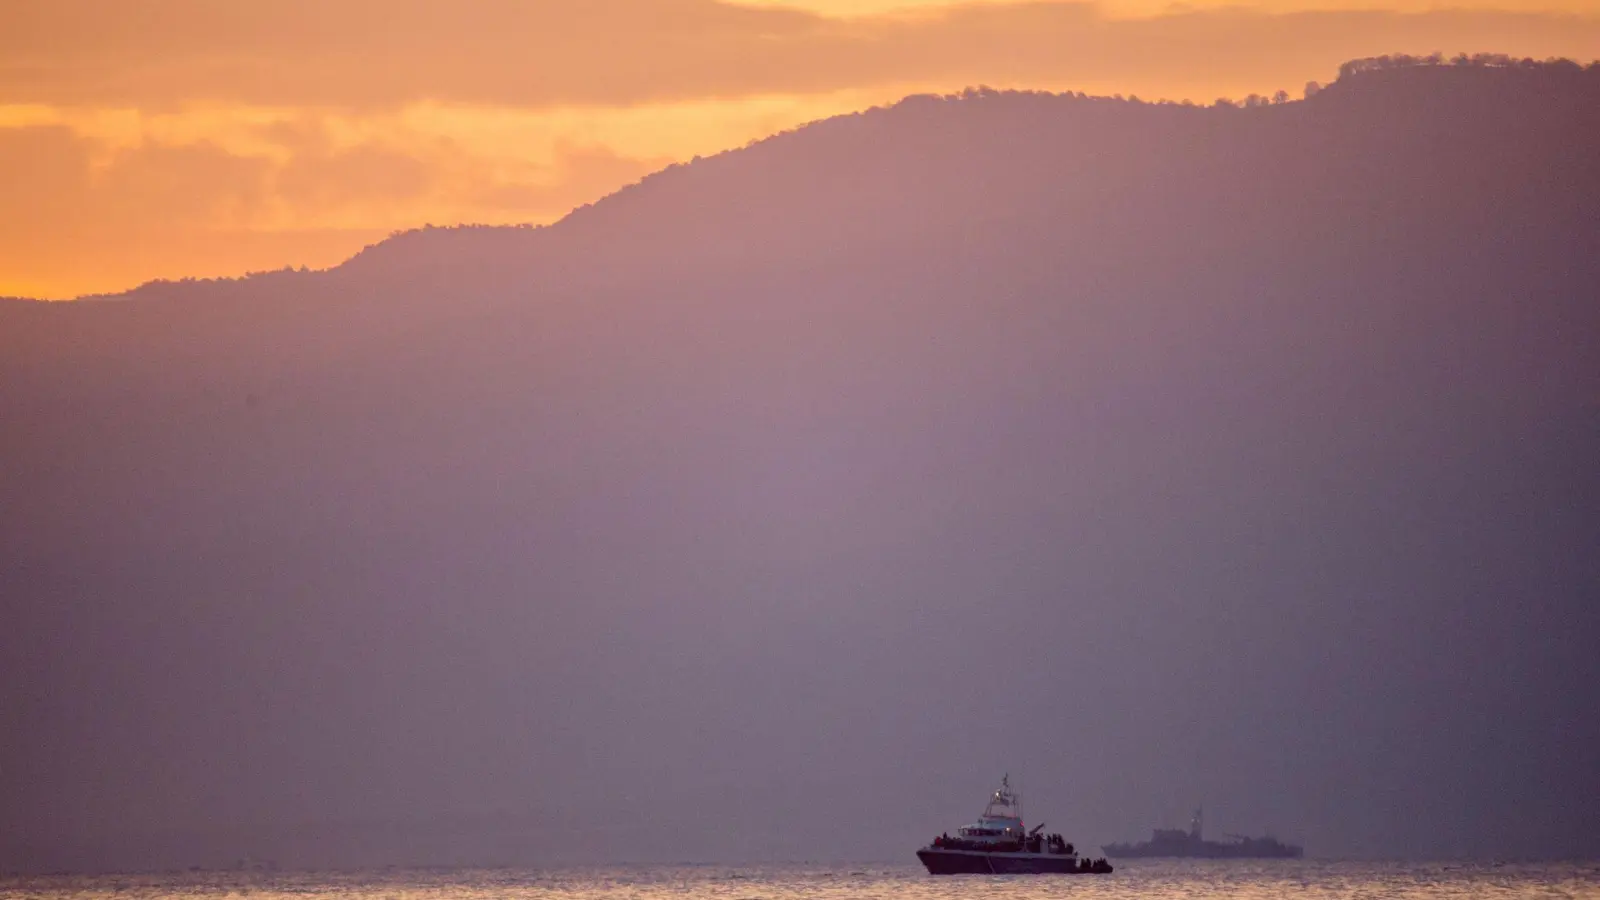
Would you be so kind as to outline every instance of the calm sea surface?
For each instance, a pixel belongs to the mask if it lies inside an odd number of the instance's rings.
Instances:
[[[342,873],[198,873],[77,877],[0,878],[0,900],[23,898],[101,897],[125,900],[168,897],[331,898],[411,898],[418,900],[529,898],[533,900],[678,900],[685,897],[725,900],[1041,900],[1048,898],[1316,898],[1600,898],[1600,864],[1442,864],[1293,861],[1254,862],[1124,861],[1113,875],[1099,876],[930,877],[914,866],[836,865],[632,867],[549,870],[394,870]]]

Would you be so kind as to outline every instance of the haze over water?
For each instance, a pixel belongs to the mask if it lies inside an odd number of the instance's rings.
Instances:
[[[297,869],[851,858],[898,860],[969,817],[1005,771],[1017,776],[1030,814],[1083,847],[1147,835],[1204,805],[1209,834],[1273,834],[1327,858],[1577,859],[1600,856],[1600,468],[1600,227],[1600,66],[1495,59],[1367,61],[1303,101],[1203,108],[1061,94],[984,92],[914,97],[663,172],[545,229],[421,229],[389,240],[333,271],[151,286],[114,302],[0,305],[0,871],[214,870],[247,856]]]
[[[1465,897],[1516,900],[1540,898],[1590,898],[1600,896],[1600,864],[1549,863],[1535,864],[1281,861],[1140,861],[1124,863],[1110,876],[934,877],[911,865],[843,864],[632,866],[539,870],[393,870],[343,873],[277,873],[199,872],[163,875],[56,876],[0,880],[0,900],[191,898],[247,897],[258,900],[316,897],[347,900],[732,900],[1048,900],[1069,895],[1084,900],[1263,900],[1288,897],[1309,900],[1442,900]]]

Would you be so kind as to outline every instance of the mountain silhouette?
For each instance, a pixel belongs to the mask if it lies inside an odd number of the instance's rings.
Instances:
[[[1302,101],[1203,106],[981,89],[838,117],[660,172],[544,228],[432,227],[398,234],[331,270],[173,283],[68,304],[0,303],[0,710],[0,869],[206,864],[248,856],[308,865],[597,859],[898,858],[950,822],[938,817],[1029,752],[1034,806],[1081,846],[1139,833],[1203,799],[1242,834],[1270,825],[1315,855],[1580,855],[1600,852],[1600,720],[1593,715],[1600,632],[1600,70],[1568,63],[1363,61]],[[843,806],[879,812],[867,834],[835,827]]]

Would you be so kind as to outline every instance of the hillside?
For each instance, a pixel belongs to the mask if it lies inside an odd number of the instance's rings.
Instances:
[[[1354,70],[1303,102],[1205,108],[1024,92],[914,98],[671,168],[542,229],[427,229],[398,235],[332,270],[145,287],[125,297],[68,304],[0,303],[0,711],[0,869],[212,864],[248,855],[305,865],[606,859],[901,858],[1021,753],[1053,827],[1085,845],[1138,834],[1200,801],[1247,833],[1269,824],[1316,855],[1591,855],[1598,852],[1600,540],[1600,69],[1443,65]],[[834,831],[839,809],[877,812],[869,835]],[[680,835],[687,809],[717,826]]]

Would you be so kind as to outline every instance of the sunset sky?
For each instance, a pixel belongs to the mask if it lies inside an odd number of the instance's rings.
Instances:
[[[1284,0],[1247,6],[1211,0],[1177,4],[1148,0],[945,4],[926,0],[562,0],[384,0],[140,0],[29,0],[0,8],[0,294],[56,298],[125,289],[148,279],[229,275],[290,265],[331,266],[391,231],[425,224],[547,222],[671,162],[720,151],[816,118],[893,101],[905,94],[983,84],[1203,101],[1285,89],[1297,97],[1308,80],[1329,81],[1342,60],[1391,52],[1504,52],[1519,56],[1600,58],[1600,0]]]

